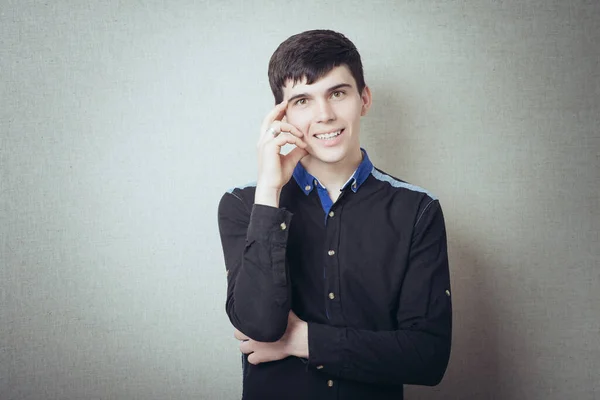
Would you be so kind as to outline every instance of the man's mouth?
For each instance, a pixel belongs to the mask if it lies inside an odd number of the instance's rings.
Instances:
[[[323,140],[330,140],[340,135],[344,130],[345,129],[339,129],[341,130],[332,131],[327,133],[317,134],[313,135],[317,138]]]

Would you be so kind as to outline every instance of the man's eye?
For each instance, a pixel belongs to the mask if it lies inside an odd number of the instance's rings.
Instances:
[[[332,93],[332,97],[335,98],[341,98],[345,93],[342,91],[336,91]]]
[[[302,105],[306,104],[306,99],[300,99],[296,101],[295,104],[296,105]]]

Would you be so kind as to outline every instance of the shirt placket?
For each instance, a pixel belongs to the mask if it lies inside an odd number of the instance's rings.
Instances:
[[[339,201],[343,195],[342,194],[336,203],[332,206],[327,215],[326,233],[327,245],[325,249],[326,253],[326,260],[324,268],[325,290],[325,305],[327,318],[334,325],[339,326],[343,324],[343,320],[341,306],[340,279],[340,267],[339,260],[340,253],[343,249],[340,248],[341,216],[342,207]]]

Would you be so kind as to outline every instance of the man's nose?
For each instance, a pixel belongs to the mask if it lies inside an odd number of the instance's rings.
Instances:
[[[319,123],[324,123],[329,122],[335,120],[335,113],[332,106],[331,105],[328,101],[324,100],[318,102],[318,117],[317,119]]]

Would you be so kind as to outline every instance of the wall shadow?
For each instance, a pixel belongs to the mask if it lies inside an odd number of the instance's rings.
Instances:
[[[453,345],[449,367],[441,384],[436,387],[405,386],[405,398],[413,400],[454,399],[507,399],[510,394],[501,384],[506,381],[502,376],[499,331],[501,323],[497,306],[498,297],[494,296],[493,269],[503,267],[489,258],[489,254],[477,254],[477,249],[472,247],[469,232],[462,232],[452,224],[453,215],[465,215],[464,210],[454,210],[440,198],[446,221],[452,283],[453,315]],[[415,108],[424,100],[395,89],[386,82],[376,82],[371,88],[374,95],[374,102],[368,118],[363,123],[363,144],[378,156],[373,159],[374,164],[399,179],[410,181],[407,175],[423,164],[420,160],[428,154],[416,154],[411,142],[419,133],[419,127],[414,118],[415,113],[420,112],[419,118],[428,118]],[[435,193],[435,188],[426,187]],[[409,182],[420,186],[420,182]]]

